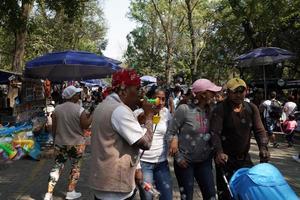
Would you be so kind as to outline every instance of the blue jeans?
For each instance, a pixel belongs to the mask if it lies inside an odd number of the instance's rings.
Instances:
[[[151,185],[155,185],[157,190],[160,192],[160,200],[172,200],[172,184],[170,172],[168,164],[168,161],[166,161],[158,163],[152,163],[141,161],[141,165],[142,169],[144,182],[151,183]],[[142,189],[140,189],[140,194],[141,200],[152,200],[152,194]]]
[[[175,173],[178,183],[180,189],[181,199],[188,200],[192,200],[193,198],[194,180],[194,176],[198,184],[202,194],[204,200],[206,200],[216,196],[216,192],[215,187],[213,174],[212,169],[212,159],[205,160],[207,161],[196,163],[189,163],[189,166],[186,168],[182,168],[178,165],[176,161],[174,159],[174,169]]]

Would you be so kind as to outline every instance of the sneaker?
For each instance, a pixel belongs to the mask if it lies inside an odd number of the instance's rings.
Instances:
[[[277,143],[273,143],[273,147],[276,148],[280,147],[279,146],[279,144]]]
[[[44,199],[45,200],[53,200],[53,196],[52,193],[46,193]]]
[[[297,162],[300,163],[300,159],[299,155],[295,155],[291,157]]]
[[[66,199],[70,200],[75,199],[76,199],[82,196],[83,195],[79,192],[77,192],[74,190],[71,192],[67,192],[66,197]]]

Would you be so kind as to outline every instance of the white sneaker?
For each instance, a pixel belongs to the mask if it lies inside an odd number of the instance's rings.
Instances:
[[[44,199],[45,200],[53,200],[53,196],[52,193],[46,193]]]
[[[82,196],[83,195],[79,192],[75,192],[75,190],[71,191],[73,192],[67,192],[66,197],[66,199],[70,200],[75,199],[76,199]]]
[[[300,163],[300,160],[299,155],[295,155],[291,157],[297,162]]]

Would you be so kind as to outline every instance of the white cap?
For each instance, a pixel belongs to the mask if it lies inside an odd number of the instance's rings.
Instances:
[[[45,112],[51,113],[54,112],[55,109],[54,106],[48,106],[42,110]]]
[[[67,86],[69,87],[65,88],[62,94],[62,97],[65,99],[70,99],[77,93],[81,92],[82,90],[81,88],[77,88],[73,86]]]

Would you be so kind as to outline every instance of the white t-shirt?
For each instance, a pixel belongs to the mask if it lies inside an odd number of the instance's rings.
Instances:
[[[167,160],[167,149],[166,138],[165,140],[167,130],[168,122],[171,118],[171,114],[167,108],[162,108],[159,114],[160,120],[156,127],[153,124],[153,129],[155,129],[154,133],[152,142],[151,147],[149,150],[145,151],[141,159],[141,161],[152,163],[156,163],[161,162]],[[134,112],[137,118],[142,112],[143,114],[143,109],[139,109],[135,111]]]
[[[120,105],[113,111],[111,119],[112,125],[114,130],[117,132],[131,145],[138,141],[141,137],[143,137],[147,130],[146,129],[141,127],[134,114],[128,107],[124,105]],[[134,191],[129,192],[131,193],[110,192],[106,192],[94,190],[95,195],[98,199],[107,200],[120,200],[128,198],[132,195]],[[120,101],[121,101],[119,98],[117,94],[112,94],[113,97],[116,98]]]
[[[262,103],[265,109],[264,108],[264,112],[263,114],[264,118],[269,118],[270,116],[271,109],[271,105],[273,100],[266,100]],[[277,101],[281,106],[282,104],[282,103],[276,100],[274,101]]]
[[[287,116],[288,116],[294,111],[296,111],[297,104],[293,102],[286,102],[284,106],[284,109],[283,109],[286,115]]]
[[[264,118],[270,117],[269,116],[269,112],[268,112],[270,109],[271,104],[271,100],[265,100],[262,104],[264,108],[264,110],[263,114]]]
[[[146,129],[141,127],[134,114],[134,113],[124,106],[120,106],[116,108],[112,114],[111,122],[112,122],[113,129],[117,132],[131,145],[138,141],[141,137],[143,137],[146,132]]]

